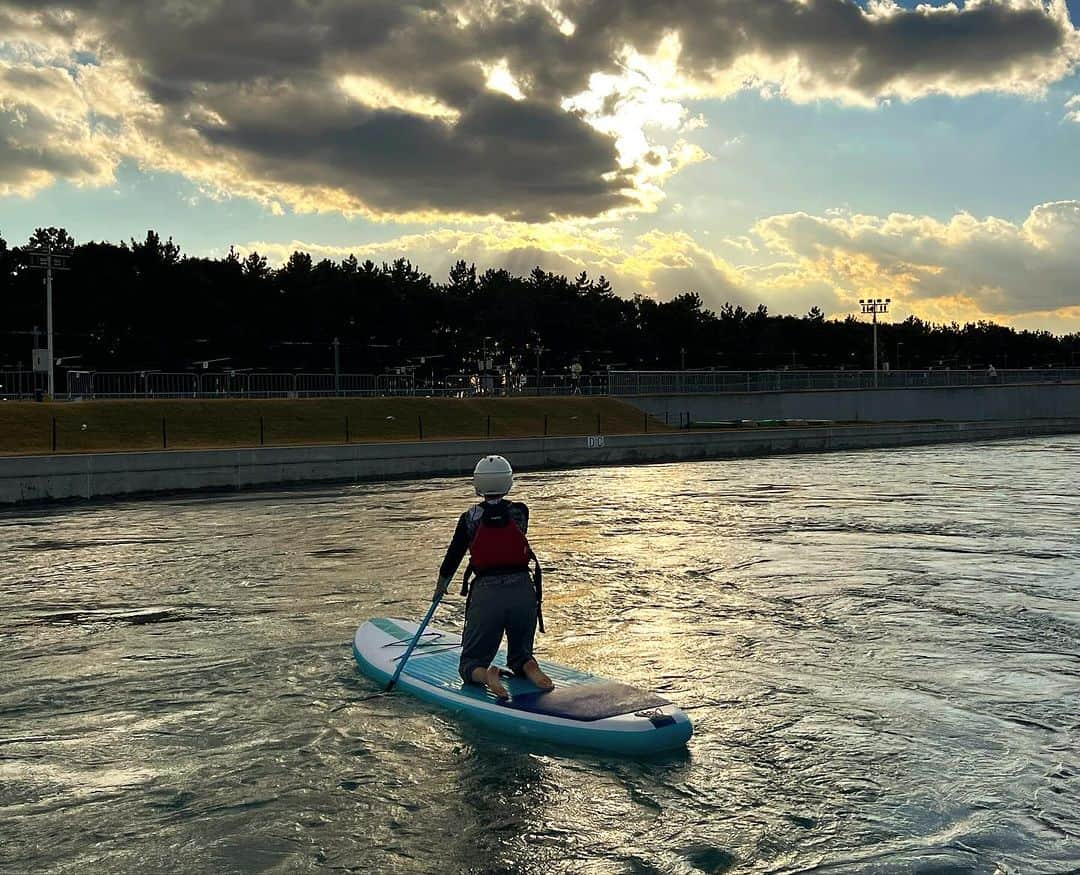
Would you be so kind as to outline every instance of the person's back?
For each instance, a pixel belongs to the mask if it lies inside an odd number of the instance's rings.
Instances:
[[[467,590],[466,616],[459,670],[464,681],[484,684],[499,698],[509,695],[501,681],[499,668],[492,665],[505,632],[507,639],[507,666],[515,674],[526,677],[543,690],[554,686],[533,658],[533,646],[540,608],[539,591],[529,573],[529,560],[536,560],[527,539],[529,509],[524,503],[507,501],[504,497],[513,484],[513,472],[508,462],[500,456],[489,456],[479,461],[474,472],[474,489],[484,500],[461,515],[440,569],[436,593],[445,595],[455,572],[466,552],[470,553],[470,562],[466,572]]]
[[[470,565],[476,573],[504,567],[509,571],[527,570],[530,549],[526,538],[530,511],[524,503],[508,501],[504,497],[491,500],[487,499],[470,507],[459,519],[459,525],[464,526],[471,558]]]

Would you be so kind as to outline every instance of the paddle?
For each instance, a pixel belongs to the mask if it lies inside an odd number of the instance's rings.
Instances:
[[[407,661],[420,639],[426,627],[431,620],[438,605],[442,597],[442,592],[437,592],[426,615],[417,629],[414,637],[408,646],[384,692],[390,692],[394,687]]]

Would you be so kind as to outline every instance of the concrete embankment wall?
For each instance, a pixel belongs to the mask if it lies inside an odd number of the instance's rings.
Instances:
[[[600,437],[536,438],[337,445],[333,446],[113,453],[0,458],[0,506],[39,501],[85,499],[198,490],[226,490],[318,482],[351,482],[469,474],[479,456],[494,451],[508,456],[519,470],[663,462],[1010,438],[1059,433],[1080,433],[1080,418],[1003,422],[954,422],[699,431]]]
[[[848,422],[857,421],[873,422],[935,420],[991,421],[1080,417],[1080,382],[1054,384],[1000,385],[977,387],[896,388],[873,390],[821,390],[809,391],[625,396],[624,400],[674,425],[690,421],[788,419],[825,419]]]

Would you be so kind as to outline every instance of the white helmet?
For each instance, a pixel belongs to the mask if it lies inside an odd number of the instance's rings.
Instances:
[[[509,462],[504,457],[497,455],[488,455],[479,461],[474,470],[473,481],[476,494],[481,497],[502,496],[509,492],[513,484],[513,472]]]

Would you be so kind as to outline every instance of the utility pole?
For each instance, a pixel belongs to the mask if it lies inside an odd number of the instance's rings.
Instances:
[[[51,400],[54,395],[54,387],[55,371],[53,363],[54,355],[53,299],[52,294],[52,250],[51,245],[47,251],[46,284],[47,314],[47,325],[48,373],[48,394]]]
[[[333,341],[334,359],[335,387],[335,395],[339,397],[341,393],[340,384],[340,342],[338,337],[334,337]]]
[[[493,339],[489,336],[483,336],[482,341],[481,357],[477,360],[478,377],[481,393],[485,395],[496,394],[494,371],[494,362],[498,352],[499,345],[498,341],[494,341],[492,357],[489,357],[488,348],[488,341]]]
[[[29,268],[45,270],[47,321],[47,347],[45,360],[35,362],[35,370],[47,370],[48,393],[51,399],[55,395],[54,354],[54,338],[52,288],[53,270],[67,270],[69,253],[55,253],[50,243],[45,250],[32,250],[28,252],[30,259]]]
[[[536,375],[537,382],[536,393],[539,397],[541,393],[541,354],[546,349],[542,344],[541,339],[538,332],[533,332],[535,339],[535,345],[533,346],[536,356]]]
[[[860,299],[860,303],[864,314],[868,313],[872,314],[873,327],[873,358],[874,388],[878,388],[878,372],[879,368],[878,355],[877,330],[877,316],[879,312],[883,314],[887,311],[891,298],[877,299]]]

